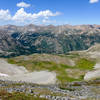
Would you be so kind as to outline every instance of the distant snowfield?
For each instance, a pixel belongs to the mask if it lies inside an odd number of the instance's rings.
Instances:
[[[52,72],[45,71],[41,71],[37,72],[38,71],[32,72],[31,73],[26,70],[25,67],[21,66],[17,66],[12,64],[7,63],[7,61],[3,59],[0,59],[0,79],[6,80],[19,81],[30,82],[40,84],[52,84],[56,83],[56,74]]]
[[[94,66],[94,70],[89,72],[85,74],[84,79],[85,81],[86,79],[86,81],[95,79],[100,78],[100,63],[98,63]]]
[[[91,80],[95,79],[100,78],[100,51],[99,53],[100,49],[100,44],[95,46],[94,46],[90,48],[89,49],[84,51],[84,54],[88,55],[87,56],[87,57],[95,59],[97,59],[97,61],[98,61],[94,67],[94,70],[92,71],[87,72],[84,77],[84,80],[88,81]],[[99,47],[99,48],[98,49],[98,47]],[[83,53],[83,52],[82,51],[82,53]]]
[[[8,77],[10,75],[0,73],[0,77]]]
[[[38,71],[30,73],[19,75],[14,75],[14,76],[9,78],[9,80],[21,81],[20,80],[27,82],[41,84],[54,84],[56,81],[56,74],[51,72],[45,71],[36,72]]]
[[[95,79],[100,78],[100,70],[94,70],[96,71],[92,71],[87,73],[86,74],[84,78],[84,80],[88,81],[91,80]]]
[[[98,63],[94,66],[94,69],[98,70],[96,69],[100,70],[100,63]]]

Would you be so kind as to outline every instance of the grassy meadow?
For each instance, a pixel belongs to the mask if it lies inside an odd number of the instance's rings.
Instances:
[[[31,72],[34,71],[48,70],[49,71],[54,72],[56,73],[57,81],[57,82],[62,83],[69,82],[78,81],[82,81],[86,72],[93,69],[94,64],[95,66],[95,61],[93,61],[90,59],[80,57],[78,54],[62,55],[57,55],[41,54],[32,54],[34,55],[25,56],[21,56],[7,59],[9,64],[15,64],[19,66],[23,66],[28,70]],[[72,61],[76,64],[72,66],[70,63],[70,61]]]

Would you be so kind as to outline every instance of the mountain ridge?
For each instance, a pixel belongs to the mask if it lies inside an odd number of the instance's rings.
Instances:
[[[0,52],[1,50],[0,55],[2,57],[8,57],[13,56],[30,54],[35,53],[42,53],[59,54],[65,54],[69,52],[69,51],[84,50],[88,49],[90,47],[96,43],[100,43],[100,25],[74,25],[76,26],[68,25],[58,25],[60,26],[49,25],[45,26],[41,25],[40,26],[31,24],[30,25],[20,26],[10,25],[0,26]]]

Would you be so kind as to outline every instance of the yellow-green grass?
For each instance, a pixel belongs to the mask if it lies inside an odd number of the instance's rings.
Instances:
[[[78,58],[77,56],[77,60],[75,60],[76,65],[75,66],[71,66],[64,64],[59,64],[55,62],[51,61],[37,61],[32,58],[32,55],[31,58],[26,60],[25,60],[21,58],[20,60],[20,57],[14,58],[12,58],[8,59],[8,62],[12,64],[17,64],[19,66],[24,66],[27,70],[32,71],[37,71],[46,70],[54,72],[56,72],[57,77],[58,81],[59,82],[63,83],[68,82],[78,81],[82,81],[84,76],[87,71],[92,70],[94,65],[95,65],[95,61],[92,61],[88,59],[84,58]],[[72,70],[71,69],[73,70],[73,73],[75,68],[76,69],[79,70],[75,73],[74,74],[75,74],[75,75],[74,75],[70,73],[69,73],[65,70],[69,70],[68,69]],[[37,56],[38,55],[33,55],[33,57]],[[75,76],[77,74],[77,75],[78,78],[75,77]],[[78,75],[77,73],[81,73],[79,74]],[[73,75],[73,76],[72,78],[71,76]]]
[[[17,92],[13,93],[9,93],[4,90],[0,90],[0,99],[3,100],[48,100],[44,98],[40,98],[39,96],[36,97],[33,95],[22,93]]]
[[[83,70],[92,70],[95,64],[96,64],[95,61],[93,61],[83,58],[82,58],[78,60],[76,64],[76,67]]]

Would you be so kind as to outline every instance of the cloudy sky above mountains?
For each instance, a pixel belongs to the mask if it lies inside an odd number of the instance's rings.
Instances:
[[[100,4],[99,0],[0,0],[0,25],[11,24],[19,25],[32,24],[55,24],[53,25],[66,24],[99,24],[100,14],[99,15]]]

